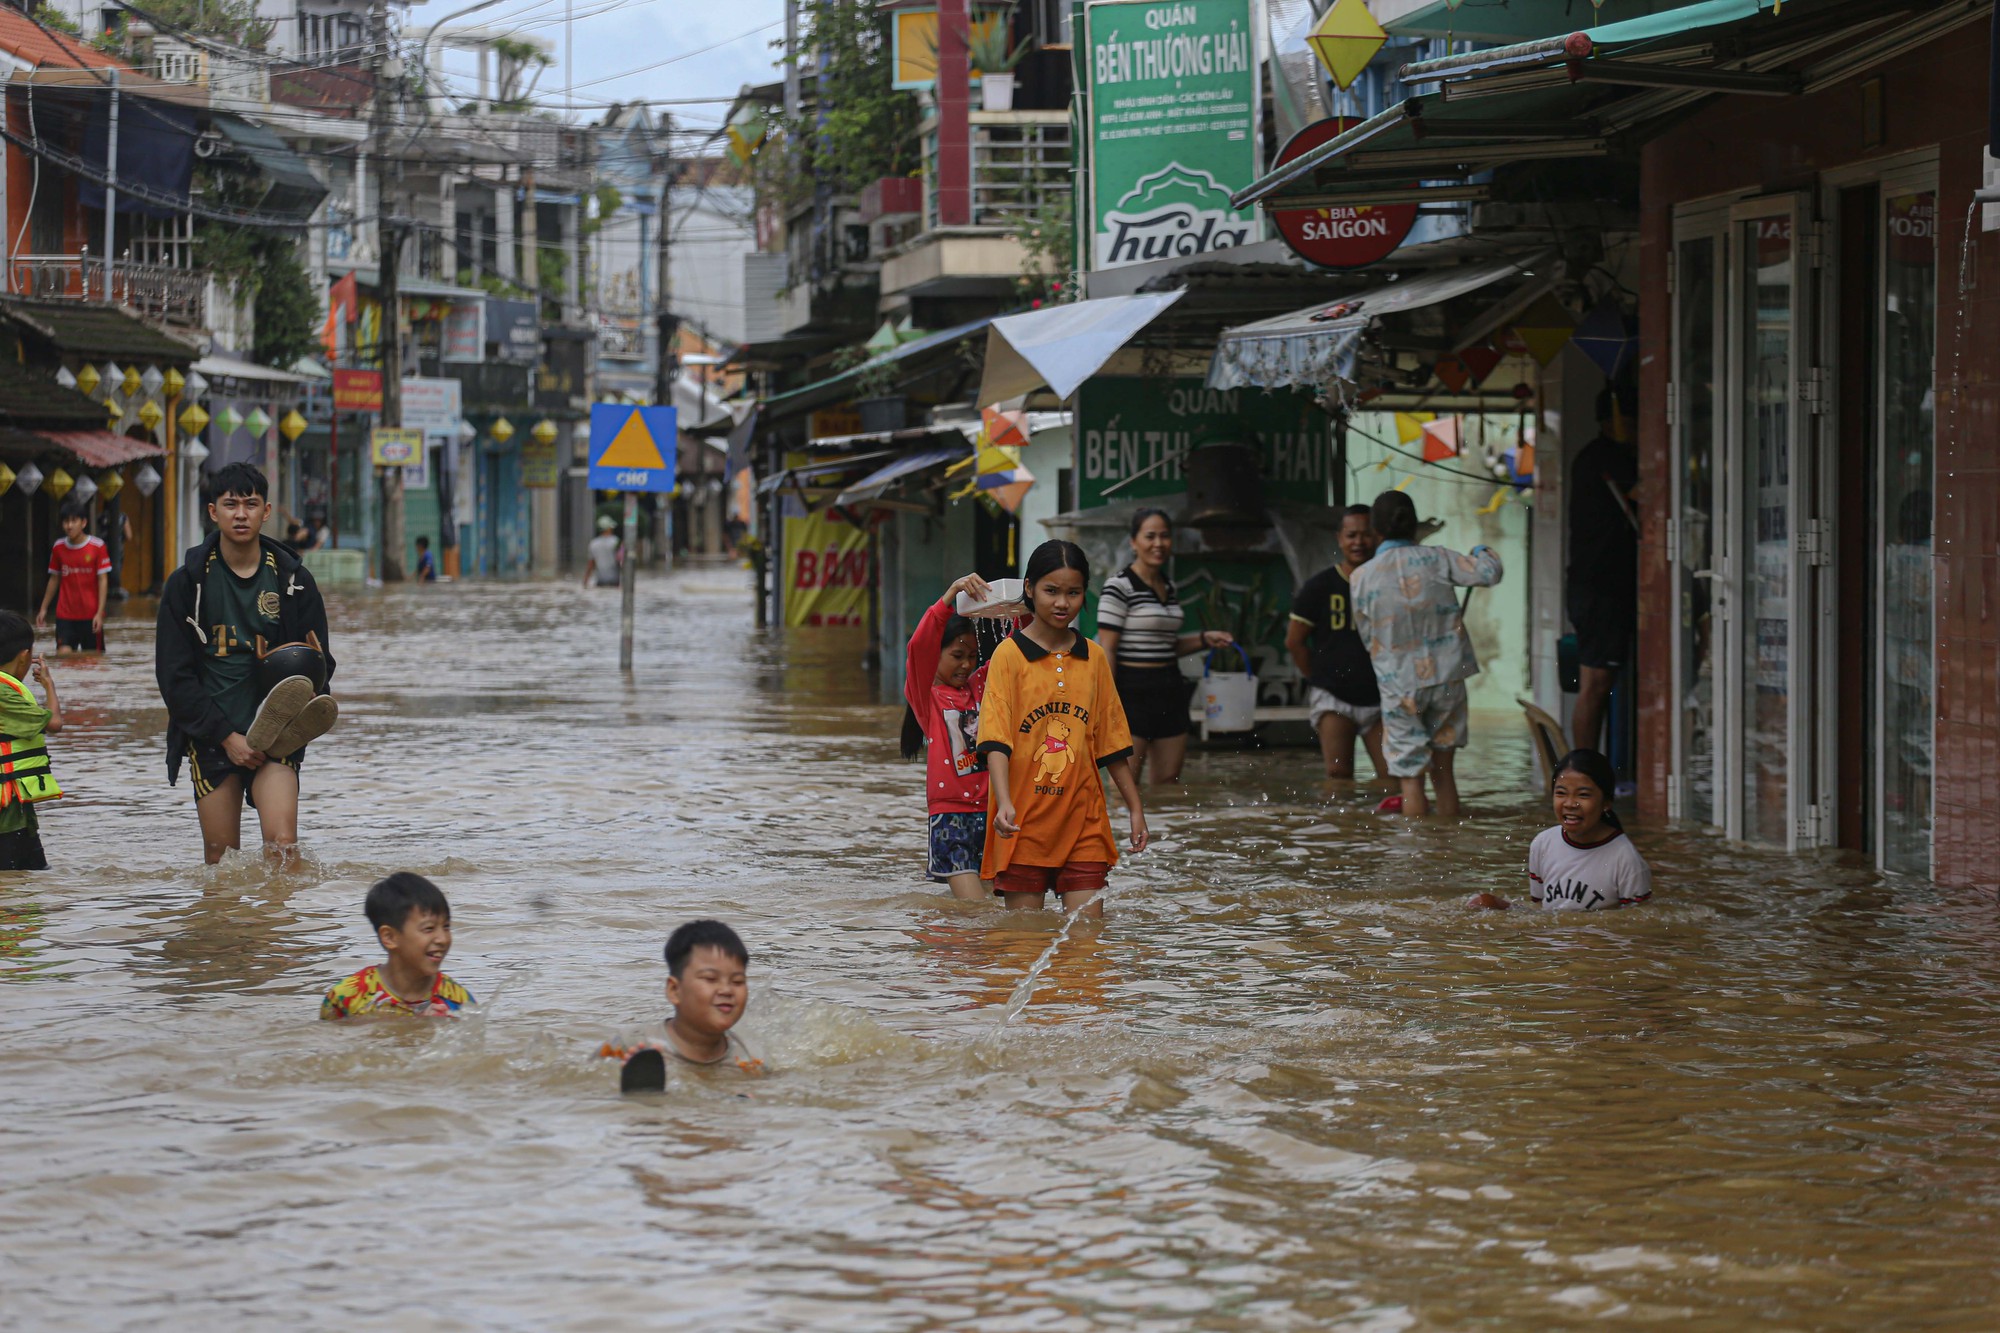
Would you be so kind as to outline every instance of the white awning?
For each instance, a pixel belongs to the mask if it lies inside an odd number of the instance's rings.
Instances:
[[[1339,380],[1351,380],[1360,338],[1375,319],[1449,301],[1532,269],[1542,253],[1510,259],[1490,260],[1429,271],[1365,292],[1223,331],[1206,378],[1209,388],[1286,387],[1320,388]]]
[[[191,369],[211,379],[224,377],[284,384],[302,384],[314,382],[309,376],[216,354],[211,354],[193,363]]]
[[[1027,394],[1045,385],[1065,400],[1145,326],[1184,295],[1183,289],[1165,292],[1093,299],[994,319],[988,328],[979,404],[989,405]]]

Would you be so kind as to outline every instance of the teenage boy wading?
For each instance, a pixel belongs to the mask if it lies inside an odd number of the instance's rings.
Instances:
[[[330,727],[338,710],[321,691],[334,670],[324,604],[313,578],[289,548],[260,534],[271,512],[265,475],[245,462],[222,468],[212,479],[207,513],[217,528],[168,578],[161,599],[156,642],[156,675],[169,715],[166,762],[170,784],[176,781],[183,759],[190,767],[207,863],[216,863],[228,849],[240,847],[242,808],[246,798],[258,814],[266,859],[288,864],[298,843],[299,774],[305,744]],[[273,662],[311,658],[318,681],[290,677],[273,685],[258,668],[264,649],[283,645]]]

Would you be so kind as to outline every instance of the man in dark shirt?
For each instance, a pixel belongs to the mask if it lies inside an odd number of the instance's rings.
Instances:
[[[1579,645],[1580,687],[1572,718],[1571,740],[1576,747],[1599,749],[1610,691],[1635,646],[1637,612],[1638,517],[1633,497],[1639,481],[1636,452],[1631,442],[1636,396],[1629,386],[1605,389],[1598,397],[1599,434],[1570,463],[1567,500],[1568,528],[1567,608]]]
[[[1388,774],[1383,753],[1379,688],[1368,649],[1353,625],[1349,581],[1357,567],[1372,559],[1377,543],[1368,505],[1353,505],[1344,510],[1339,538],[1343,561],[1307,579],[1294,595],[1286,648],[1309,684],[1309,720],[1319,739],[1328,777],[1348,780],[1354,776],[1354,741],[1362,737],[1379,778]]]

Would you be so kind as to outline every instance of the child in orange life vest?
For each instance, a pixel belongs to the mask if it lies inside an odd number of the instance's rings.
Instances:
[[[35,630],[22,615],[0,610],[0,752],[0,820],[0,870],[39,870],[49,868],[38,831],[35,802],[62,794],[55,784],[41,737],[61,731],[63,723],[57,691],[45,660],[33,653]],[[47,695],[47,708],[40,706],[22,679],[31,673]]]
[[[1143,851],[1148,837],[1140,793],[1131,768],[1132,741],[1107,654],[1072,627],[1082,609],[1089,568],[1086,556],[1074,543],[1049,540],[1032,552],[1023,574],[1032,620],[999,647],[990,660],[977,747],[987,760],[993,799],[982,868],[1010,908],[1039,908],[1050,888],[1059,893],[1064,909],[1102,915],[1101,894],[1118,852],[1097,770],[1106,767],[1129,813],[1131,851]]]
[[[980,873],[987,823],[988,773],[977,748],[980,703],[988,669],[979,663],[978,637],[972,622],[954,611],[960,591],[985,601],[992,590],[978,574],[969,574],[952,583],[938,602],[925,611],[908,643],[905,677],[906,713],[901,742],[902,757],[911,760],[927,750],[925,784],[929,817],[927,874],[931,880],[948,884],[955,898],[975,901],[987,895]]]

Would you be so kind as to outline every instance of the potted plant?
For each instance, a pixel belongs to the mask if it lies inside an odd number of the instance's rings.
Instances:
[[[846,348],[835,360],[835,368],[842,372],[855,371],[854,403],[863,433],[902,430],[906,424],[907,402],[905,395],[897,392],[898,379],[896,366],[884,357],[876,357],[864,346]]]
[[[994,14],[984,25],[972,24],[968,36],[968,54],[970,66],[981,72],[982,108],[987,111],[1007,111],[1012,109],[1015,85],[1014,69],[1029,50],[1028,44],[1013,45],[1010,34],[1012,11],[1008,9]]]

